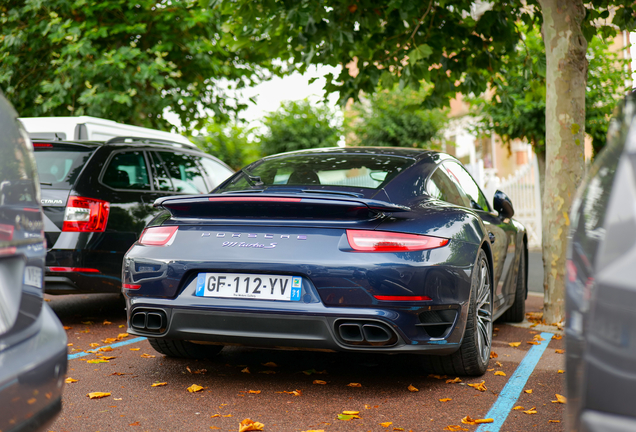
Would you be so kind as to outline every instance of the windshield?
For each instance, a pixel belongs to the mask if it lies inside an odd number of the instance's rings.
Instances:
[[[413,163],[413,159],[396,156],[360,154],[326,154],[298,154],[263,160],[236,175],[234,179],[217,191],[222,192],[248,189],[254,186],[264,187],[281,185],[298,186],[311,186],[322,185],[377,189],[394,177],[407,167]]]
[[[44,188],[70,188],[74,183],[77,176],[94,150],[82,147],[66,146],[36,147],[35,152],[35,156],[39,180]]]

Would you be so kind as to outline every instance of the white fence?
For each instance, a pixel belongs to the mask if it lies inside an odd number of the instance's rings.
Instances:
[[[503,179],[498,178],[489,170],[485,170],[485,192],[487,196],[492,197],[497,189],[501,190],[508,195],[512,202],[515,213],[514,218],[524,224],[527,230],[529,248],[541,248],[542,221],[541,212],[542,212],[540,188],[539,185],[539,174],[536,156],[532,152],[532,157],[531,162],[518,169],[515,173]]]

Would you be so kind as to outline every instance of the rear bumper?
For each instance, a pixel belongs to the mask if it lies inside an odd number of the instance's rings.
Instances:
[[[51,422],[61,409],[61,397],[64,377],[67,369],[67,340],[66,335],[59,321],[49,307],[45,304],[36,324],[39,328],[35,334],[22,342],[0,352],[0,405],[6,415],[0,416],[0,430],[21,431],[35,430]]]
[[[84,249],[69,250],[65,249],[50,249],[47,253],[44,291],[49,294],[101,293],[119,293],[121,289],[121,267],[124,251],[107,252]],[[65,268],[69,271],[51,271],[51,268]],[[82,269],[91,269],[96,271],[80,271]],[[69,233],[73,234],[86,234],[84,233]],[[79,268],[80,270],[70,270]]]

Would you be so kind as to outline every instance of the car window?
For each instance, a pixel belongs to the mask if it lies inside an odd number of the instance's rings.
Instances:
[[[204,157],[196,157],[202,166],[205,171],[210,182],[210,186],[209,189],[211,190],[215,188],[231,175],[234,173],[226,167],[214,160]]]
[[[115,154],[108,165],[103,175],[102,182],[108,186],[118,189],[151,190],[148,173],[143,152],[137,151],[132,152],[123,152]]]
[[[35,157],[39,180],[43,188],[69,188],[74,184],[79,173],[90,157],[94,150],[81,146],[45,143],[35,143]]]
[[[153,173],[154,181],[154,186],[156,190],[163,191],[174,191],[172,180],[169,175],[163,163],[157,154],[149,153],[151,157],[152,162],[151,163]]]
[[[475,209],[486,211],[490,211],[487,200],[477,184],[472,177],[466,170],[465,168],[456,162],[445,162],[443,166],[447,169],[450,178],[458,184],[468,196],[471,201],[471,207]]]
[[[438,167],[428,180],[426,189],[429,195],[435,198],[454,204],[467,207],[470,207],[470,200],[465,194],[449,177],[446,171],[443,167]]]
[[[169,173],[176,192],[197,194],[198,193],[204,193],[208,192],[208,188],[205,182],[199,166],[194,156],[182,153],[159,151],[158,153]]]

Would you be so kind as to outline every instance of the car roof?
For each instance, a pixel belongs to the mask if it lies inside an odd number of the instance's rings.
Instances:
[[[162,146],[190,150],[202,151],[194,144],[189,144],[153,138],[131,137],[117,137],[104,141],[72,140],[63,140],[53,134],[49,137],[37,136],[32,137],[32,142],[45,142],[53,144],[67,144],[80,145],[86,147],[115,146],[129,147],[142,146]]]
[[[417,160],[439,153],[433,150],[399,147],[382,147],[360,146],[351,146],[349,147],[336,147],[320,148],[294,151],[268,156],[262,159],[272,159],[280,157],[286,157],[292,155],[315,154],[358,154],[381,155],[387,155],[414,159]]]

